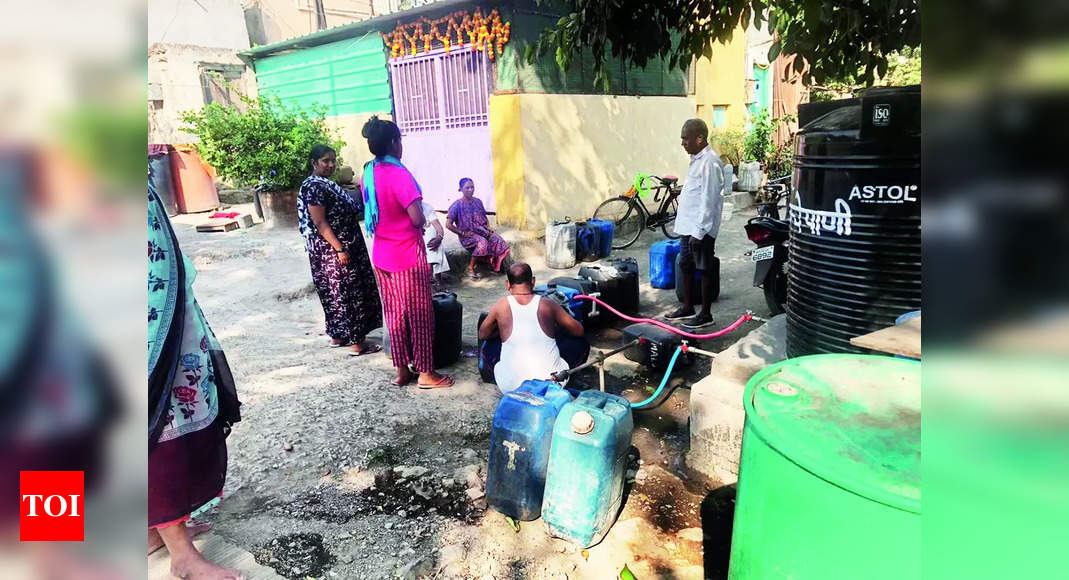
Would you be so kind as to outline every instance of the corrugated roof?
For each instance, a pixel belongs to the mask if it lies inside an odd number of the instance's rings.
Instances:
[[[439,0],[422,6],[340,26],[335,27],[292,39],[258,47],[239,53],[242,57],[254,60],[285,51],[306,48],[365,34],[372,30],[386,31],[394,25],[398,19],[417,17],[441,10],[447,10],[463,5],[477,4],[476,0]]]

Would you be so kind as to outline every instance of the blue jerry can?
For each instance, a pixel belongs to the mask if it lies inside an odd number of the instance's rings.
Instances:
[[[556,422],[547,475],[542,517],[550,534],[585,548],[599,543],[613,525],[620,509],[623,495],[625,464],[633,430],[633,421],[629,402],[622,397],[598,391],[585,391],[563,408]]]
[[[601,229],[589,222],[576,222],[577,231],[576,256],[578,261],[591,261],[599,259],[599,255],[601,251]]]
[[[536,519],[540,516],[554,424],[560,411],[571,399],[571,395],[556,383],[540,380],[528,380],[515,390],[503,395],[493,418],[486,489],[487,502],[490,507],[517,520],[527,521]]]
[[[676,282],[675,266],[677,255],[681,252],[680,240],[668,240],[657,241],[651,245],[649,252],[649,271],[650,283],[653,288],[664,289],[670,289],[675,288]]]
[[[588,222],[591,226],[598,228],[599,232],[599,247],[598,258],[607,258],[611,253],[615,227],[613,222],[605,220],[597,220],[593,219]]]

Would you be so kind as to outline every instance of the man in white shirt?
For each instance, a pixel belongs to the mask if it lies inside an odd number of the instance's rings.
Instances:
[[[699,119],[691,119],[684,123],[681,133],[682,146],[691,156],[690,166],[680,195],[674,231],[682,236],[680,264],[682,274],[684,304],[665,318],[669,320],[684,319],[682,326],[688,329],[699,329],[713,324],[711,309],[712,298],[715,292],[713,286],[718,277],[712,274],[719,265],[714,250],[722,215],[724,186],[724,163],[708,144],[708,128],[705,122]],[[701,311],[695,316],[694,309],[695,297],[691,295],[696,271],[701,271]]]

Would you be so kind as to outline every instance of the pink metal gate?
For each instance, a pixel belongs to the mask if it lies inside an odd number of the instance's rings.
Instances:
[[[470,177],[476,182],[476,194],[483,202],[488,211],[494,211],[494,203],[488,107],[488,101],[492,86],[492,67],[484,53],[465,48],[446,53],[442,50],[390,60],[390,68],[396,121],[404,137],[404,161],[421,185],[425,197],[436,209],[443,210],[458,197],[457,186],[460,177]]]

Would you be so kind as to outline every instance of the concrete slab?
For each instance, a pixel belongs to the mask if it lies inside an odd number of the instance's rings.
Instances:
[[[691,417],[690,451],[687,457],[688,466],[708,477],[716,479],[727,485],[737,482],[739,459],[745,415],[743,408],[743,396],[746,383],[759,370],[786,359],[786,315],[778,315],[760,327],[752,331],[720,353],[713,362],[709,376],[694,384],[691,391],[690,407]]]
[[[203,555],[210,561],[218,565],[241,572],[246,580],[286,580],[283,576],[279,575],[271,568],[263,566],[256,562],[251,553],[229,542],[218,534],[209,533],[194,540],[194,544]],[[165,549],[161,549],[148,557],[148,572],[147,579],[152,580],[171,580],[169,552]]]

